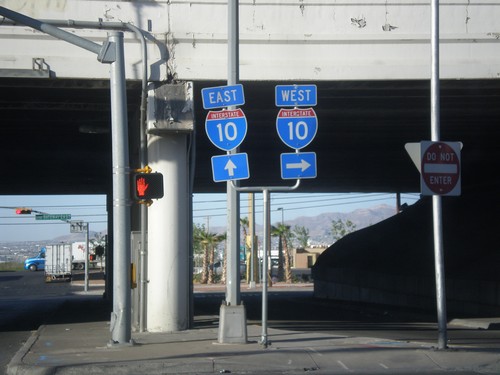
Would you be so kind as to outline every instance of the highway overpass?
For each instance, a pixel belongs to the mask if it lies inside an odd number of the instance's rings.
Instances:
[[[429,0],[412,0],[395,3],[384,0],[359,0],[347,2],[288,0],[265,2],[245,0],[239,6],[239,75],[247,98],[243,109],[248,120],[248,134],[240,149],[249,155],[251,178],[243,185],[270,185],[285,184],[279,177],[279,154],[290,150],[280,142],[275,129],[277,111],[274,98],[274,85],[286,83],[317,84],[319,130],[313,142],[304,150],[317,152],[318,178],[302,182],[300,192],[419,192],[419,175],[405,151],[405,143],[430,139],[430,38],[431,20]],[[41,20],[101,45],[111,29],[124,32],[130,162],[131,169],[139,167],[141,115],[147,112],[149,163],[167,177],[166,197],[149,208],[150,223],[161,223],[161,227],[150,227],[149,247],[156,262],[151,262],[149,290],[165,293],[164,270],[158,260],[170,251],[187,274],[188,213],[189,193],[224,191],[225,185],[212,182],[210,156],[222,154],[207,138],[203,127],[207,113],[201,106],[200,89],[225,84],[228,77],[227,0],[118,1],[5,1],[2,6]],[[2,118],[0,129],[0,156],[9,170],[0,187],[0,194],[81,194],[104,193],[111,199],[112,176],[109,65],[99,63],[94,54],[5,19],[0,26],[0,106]],[[441,140],[462,142],[462,193],[498,190],[500,123],[500,32],[498,25],[500,6],[489,1],[440,1]],[[161,314],[182,315],[180,326],[185,326],[185,305],[178,314],[167,309],[174,305],[157,303]],[[175,299],[189,291],[184,289],[165,292]],[[152,110],[151,103],[155,94],[162,110]],[[185,96],[181,99],[171,97],[180,86]],[[148,102],[142,100],[143,84],[147,89]],[[166,83],[179,85],[168,91],[163,91]],[[132,221],[132,229],[138,229],[137,214]],[[167,128],[166,134],[158,131],[158,124]],[[166,227],[175,229],[175,234],[164,233]]]
[[[279,154],[289,150],[278,138],[274,127],[278,110],[273,103],[275,84],[308,82],[318,85],[318,135],[306,150],[317,152],[318,178],[302,182],[301,191],[356,191],[419,192],[419,175],[404,150],[404,143],[430,139],[430,7],[428,1],[416,0],[395,4],[380,0],[333,4],[329,1],[312,2],[288,0],[262,4],[252,1],[240,1],[240,76],[246,95],[245,112],[249,129],[241,150],[248,153],[251,177],[245,185],[279,184]],[[9,166],[9,183],[0,185],[1,194],[82,193],[110,193],[110,140],[109,77],[107,65],[98,63],[94,54],[22,26],[11,26],[5,21],[0,28],[0,72],[2,125],[0,150],[3,159]],[[194,192],[223,191],[225,185],[212,182],[210,157],[221,153],[207,139],[204,128],[207,111],[202,108],[200,94],[201,88],[226,84],[227,77],[227,1],[178,1],[134,2],[73,1],[45,3],[6,1],[4,7],[42,19],[48,19],[77,35],[101,44],[110,28],[129,23],[141,29],[147,37],[147,61],[143,55],[137,34],[125,27],[125,50],[132,168],[138,166],[138,152],[142,66],[146,61],[148,84],[167,82],[192,82],[195,132],[190,135],[195,149]],[[500,7],[489,2],[441,1],[441,112],[442,140],[463,141],[463,186],[496,183],[498,177],[477,172],[497,169],[500,80],[498,15]]]

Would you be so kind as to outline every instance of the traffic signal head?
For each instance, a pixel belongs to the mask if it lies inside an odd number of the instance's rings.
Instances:
[[[32,209],[30,208],[16,208],[16,214],[30,214],[32,213]]]
[[[133,182],[134,198],[138,200],[146,200],[157,199],[162,198],[164,194],[163,187],[163,175],[160,173],[139,173],[134,175]]]

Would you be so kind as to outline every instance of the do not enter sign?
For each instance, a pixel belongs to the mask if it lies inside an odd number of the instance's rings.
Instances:
[[[441,195],[458,196],[461,192],[460,152],[461,146],[461,142],[437,142],[423,141],[421,144],[421,191],[422,195]]]

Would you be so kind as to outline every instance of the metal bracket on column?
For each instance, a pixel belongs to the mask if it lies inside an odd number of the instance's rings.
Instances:
[[[110,42],[108,39],[103,45],[99,53],[98,52],[97,60],[102,63],[108,64],[112,63],[116,61],[116,46],[114,42]]]
[[[194,132],[194,116],[192,82],[185,82],[178,84],[166,84],[149,91],[148,100],[148,109],[147,132],[149,134],[161,136],[163,134],[185,132]]]

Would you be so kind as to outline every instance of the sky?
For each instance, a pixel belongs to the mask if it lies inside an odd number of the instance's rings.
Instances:
[[[70,223],[58,220],[37,220],[35,211],[30,215],[19,215],[15,213],[15,209],[25,207],[33,209],[39,213],[60,214],[71,214],[71,220],[88,222],[90,231],[101,232],[105,230],[107,222],[106,199],[104,195],[65,195],[61,196],[0,196],[0,241],[28,241],[49,240],[64,235],[70,234]],[[367,208],[382,204],[396,207],[396,194],[382,193],[365,194],[361,193],[340,194],[336,193],[323,194],[317,193],[271,193],[271,224],[294,219],[301,216],[315,216],[322,213],[337,212],[350,212],[360,208]],[[226,214],[226,194],[195,194],[193,200],[193,222],[209,228],[225,226],[227,221]],[[263,214],[263,205],[262,194],[258,193],[255,196],[255,216],[257,224],[262,224]],[[241,205],[240,214],[242,218],[248,216],[248,194],[243,192],[240,196]],[[419,199],[419,194],[402,194],[401,203],[413,204]]]

